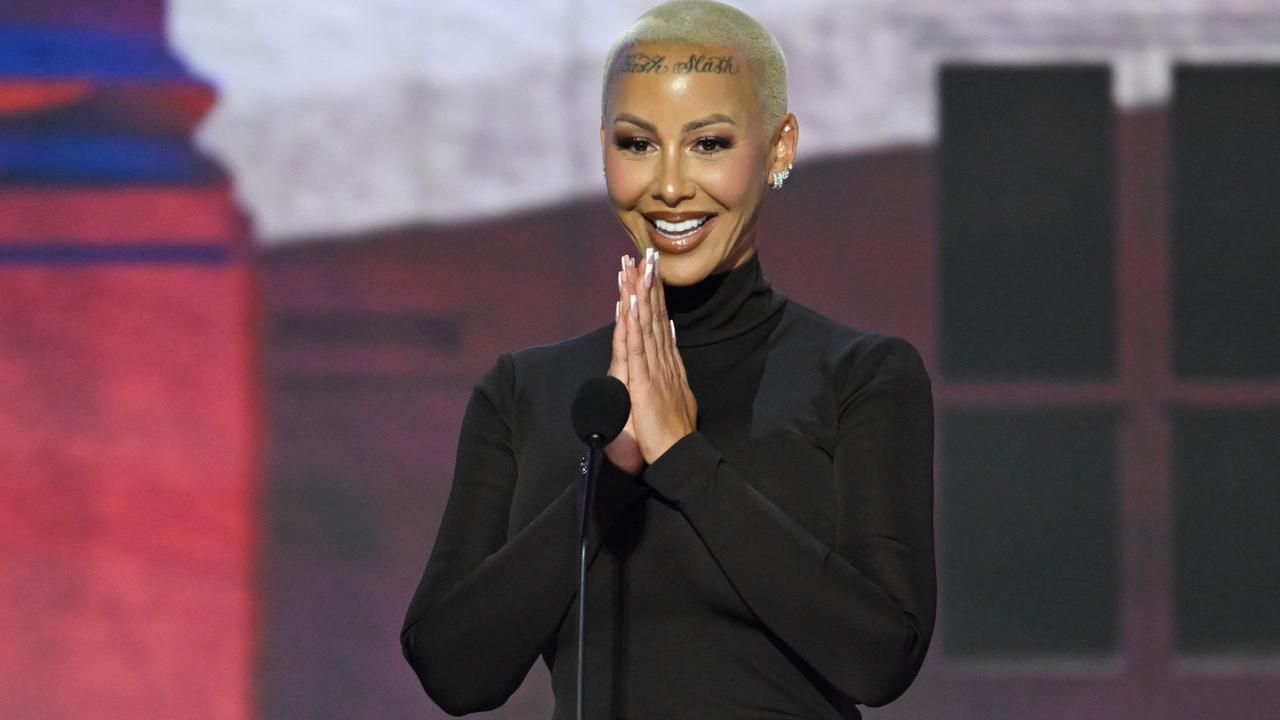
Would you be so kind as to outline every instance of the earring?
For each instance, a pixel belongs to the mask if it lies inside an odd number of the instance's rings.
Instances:
[[[789,163],[786,170],[771,173],[771,180],[770,187],[774,190],[781,190],[786,179],[790,176],[790,172],[793,167],[793,164]]]

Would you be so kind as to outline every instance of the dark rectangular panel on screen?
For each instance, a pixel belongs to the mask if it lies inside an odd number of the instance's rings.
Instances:
[[[983,409],[951,409],[944,414],[942,456],[940,585],[944,616],[944,651],[948,656],[979,658],[1022,657],[1101,657],[1115,652],[1118,641],[1118,494],[1116,478],[1115,414],[1111,410],[1046,408],[1009,410]]]
[[[1273,655],[1280,653],[1280,600],[1276,599],[1280,580],[1280,441],[1280,408],[1250,409],[1181,409],[1174,413],[1174,470],[1173,477],[1174,585],[1177,648],[1182,654]]]
[[[941,361],[947,376],[965,379],[1042,378],[1093,379],[1112,375],[1115,365],[1113,266],[1114,252],[1112,110],[1109,69],[1090,66],[1015,68],[950,65],[941,71],[941,139],[939,157],[939,224]]]
[[[1280,232],[1280,65],[1177,67],[1171,129],[1173,178],[1171,186],[1174,325],[1174,363],[1177,374],[1187,377],[1231,377],[1250,378],[1280,375]]]

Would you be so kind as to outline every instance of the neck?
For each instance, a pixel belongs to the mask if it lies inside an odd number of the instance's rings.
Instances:
[[[753,252],[740,264],[731,270],[714,274],[696,283],[686,286],[665,286],[665,297],[669,314],[675,322],[679,346],[688,347],[715,343],[741,334],[762,323],[780,309],[785,299],[773,290],[763,276],[757,254]]]

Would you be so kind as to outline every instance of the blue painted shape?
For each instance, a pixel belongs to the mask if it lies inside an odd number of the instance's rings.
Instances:
[[[16,265],[221,265],[230,262],[233,256],[231,249],[223,245],[199,244],[132,243],[128,244],[88,245],[64,242],[21,245],[0,244],[0,266]]]
[[[217,165],[201,154],[184,138],[111,137],[81,136],[26,137],[0,136],[0,185],[51,185],[208,184],[221,181],[223,176]]]
[[[0,77],[159,80],[197,80],[170,51],[162,39],[73,29],[52,29],[0,23]]]

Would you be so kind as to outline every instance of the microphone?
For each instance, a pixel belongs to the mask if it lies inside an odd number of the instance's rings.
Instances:
[[[587,446],[586,462],[582,469],[584,475],[580,499],[579,545],[579,595],[576,683],[576,715],[578,720],[583,718],[583,690],[584,646],[586,607],[586,572],[588,539],[587,532],[596,479],[599,471],[599,451],[614,440],[625,425],[630,414],[631,404],[628,390],[622,382],[611,376],[589,378],[581,385],[574,398],[571,408],[572,423],[576,434]]]
[[[575,433],[589,446],[599,449],[611,442],[626,424],[630,411],[630,400],[628,390],[622,382],[611,376],[589,378],[580,387],[572,403],[571,414]]]

